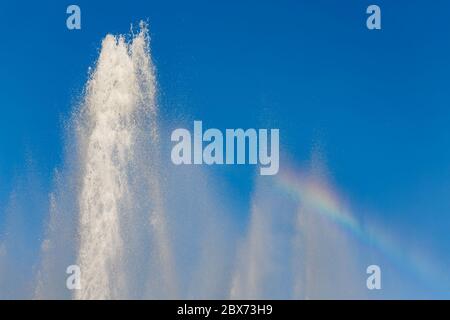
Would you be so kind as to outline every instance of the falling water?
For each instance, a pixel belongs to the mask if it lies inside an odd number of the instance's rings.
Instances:
[[[46,232],[41,246],[41,256],[37,267],[34,299],[55,298],[97,299],[134,298],[205,298],[209,297],[226,298],[233,251],[234,233],[230,229],[227,216],[232,210],[219,198],[201,167],[176,172],[160,159],[164,149],[160,142],[160,124],[155,96],[156,92],[155,72],[151,60],[147,27],[142,23],[140,32],[129,37],[107,35],[102,42],[100,55],[86,85],[83,101],[75,111],[67,131],[66,165],[55,173],[55,190],[49,195],[50,209]],[[79,265],[81,273],[81,290],[71,291],[66,289],[66,268],[70,265]]]
[[[99,59],[87,85],[85,102],[81,110],[81,118],[79,132],[81,150],[84,164],[79,202],[80,217],[79,232],[80,242],[79,247],[78,264],[83,273],[83,287],[77,293],[76,298],[92,298],[97,299],[124,298],[124,293],[128,292],[126,274],[127,256],[130,252],[125,252],[125,241],[132,240],[132,236],[126,236],[126,225],[135,223],[135,189],[145,186],[145,181],[137,181],[134,176],[136,168],[141,160],[139,151],[145,148],[145,141],[150,139],[154,147],[159,142],[155,118],[156,114],[155,97],[155,78],[149,54],[147,29],[143,26],[140,32],[127,43],[125,37],[108,35],[103,41]],[[174,286],[169,282],[174,278],[169,275],[171,263],[170,250],[166,234],[162,201],[155,170],[146,177],[151,191],[148,218],[156,231],[155,238],[157,245],[161,276],[172,291]],[[150,118],[151,136],[146,131],[146,139],[143,138],[145,123],[142,119]],[[156,168],[158,159],[156,153],[147,165]]]

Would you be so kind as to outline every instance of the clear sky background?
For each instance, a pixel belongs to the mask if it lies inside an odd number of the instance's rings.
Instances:
[[[421,1],[416,0],[386,1],[345,0],[335,1],[129,1],[75,1],[81,7],[82,30],[71,31],[66,28],[66,1],[1,2],[0,9],[1,49],[0,60],[0,224],[4,219],[4,207],[17,179],[24,174],[32,161],[46,189],[50,189],[53,170],[64,162],[64,123],[82,92],[88,70],[97,57],[101,39],[108,33],[127,33],[131,23],[147,20],[150,26],[152,54],[157,70],[161,114],[176,128],[178,117],[188,116],[203,121],[205,127],[228,128],[280,127],[282,148],[298,163],[305,163],[310,157],[312,148],[319,143],[335,182],[356,208],[370,208],[370,213],[387,225],[411,234],[411,241],[426,245],[443,265],[450,265],[450,23],[450,4],[447,0]],[[244,203],[251,192],[251,171],[228,171],[227,177]],[[366,7],[376,3],[382,8],[382,31],[369,31],[366,27]]]

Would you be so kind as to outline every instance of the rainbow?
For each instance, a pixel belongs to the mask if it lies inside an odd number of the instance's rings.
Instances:
[[[339,198],[337,193],[327,184],[311,175],[302,174],[300,170],[292,166],[282,168],[276,178],[275,184],[277,189],[287,194],[295,200],[309,208],[314,209],[314,212],[321,215],[358,239],[364,244],[373,247],[402,269],[410,271],[424,281],[433,284],[438,285],[442,283],[442,271],[440,270],[427,259],[417,253],[406,254],[407,250],[402,250],[390,237],[379,228],[369,225],[362,226],[347,207],[343,205]]]

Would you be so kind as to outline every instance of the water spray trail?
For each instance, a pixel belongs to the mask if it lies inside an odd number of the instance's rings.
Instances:
[[[156,82],[154,68],[149,53],[150,52],[147,26],[141,22],[141,31],[133,40],[131,47],[131,54],[139,88],[139,100],[138,104],[139,112],[148,116],[144,117],[148,122],[145,126],[144,134],[145,138],[150,132],[150,138],[151,144],[150,148],[152,165],[148,170],[144,170],[150,188],[150,193],[149,197],[153,204],[150,214],[150,225],[152,226],[159,265],[159,275],[162,279],[163,288],[159,288],[169,297],[174,298],[177,290],[175,282],[176,280],[174,268],[175,265],[167,228],[167,221],[165,213],[163,201],[164,197],[160,183],[161,182],[160,171],[161,167],[160,160],[160,138],[158,130],[156,96]],[[145,162],[144,166],[149,166]]]
[[[155,79],[148,50],[148,37],[145,27],[128,44],[123,37],[106,36],[102,43],[101,53],[95,69],[87,85],[85,102],[81,111],[80,146],[84,167],[82,187],[79,198],[80,224],[79,228],[80,244],[78,261],[82,274],[82,289],[77,291],[76,298],[85,299],[98,299],[123,298],[128,289],[124,261],[126,252],[123,228],[123,221],[130,218],[133,204],[132,181],[134,158],[140,139],[139,120],[148,112],[153,120],[157,110],[154,102],[155,90]],[[166,233],[161,203],[153,203],[153,207],[159,219],[156,238],[162,248],[158,248],[163,265],[171,263],[168,242],[165,238]],[[152,121],[152,138],[157,135],[156,121]],[[150,198],[155,202],[162,201],[158,193]],[[156,186],[153,191],[158,190],[158,181],[150,181]]]

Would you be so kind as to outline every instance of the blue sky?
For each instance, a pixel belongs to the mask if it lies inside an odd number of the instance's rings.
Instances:
[[[143,19],[150,23],[152,55],[157,69],[161,114],[175,127],[186,115],[203,121],[206,127],[227,128],[280,127],[282,148],[298,163],[307,162],[315,145],[321,146],[334,181],[352,201],[356,208],[371,208],[371,213],[388,225],[392,224],[428,244],[443,263],[450,265],[450,132],[448,125],[450,118],[450,27],[448,23],[450,5],[449,1],[350,1],[136,1],[130,0],[125,2],[105,1],[76,1],[82,11],[82,30],[70,32],[65,26],[67,2],[38,1],[25,4],[10,1],[0,4],[0,28],[2,32],[0,91],[0,208],[4,205],[17,177],[24,173],[31,158],[44,183],[44,188],[50,188],[53,170],[63,163],[64,124],[83,89],[88,69],[96,60],[101,40],[106,33],[127,33],[131,24]],[[231,185],[241,192],[244,202],[252,190],[250,170],[241,169],[227,174]],[[382,8],[382,31],[369,31],[365,26],[365,9],[374,2]],[[0,221],[5,217],[1,210]]]

